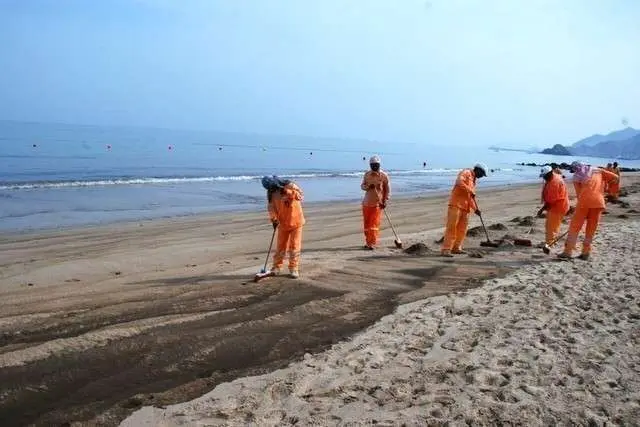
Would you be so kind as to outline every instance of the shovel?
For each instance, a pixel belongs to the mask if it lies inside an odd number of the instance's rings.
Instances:
[[[394,243],[396,247],[396,248],[401,249],[403,245],[397,234],[389,216],[385,208],[384,210],[383,208],[386,217],[392,229],[395,239]]]

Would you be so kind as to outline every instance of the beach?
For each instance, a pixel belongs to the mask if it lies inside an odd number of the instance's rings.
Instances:
[[[446,208],[446,194],[393,200],[388,209],[406,249],[419,242],[427,246],[415,255],[393,247],[393,235],[385,223],[381,248],[371,253],[362,251],[361,212],[359,203],[320,203],[307,206],[300,280],[276,277],[256,284],[250,280],[262,266],[272,230],[264,212],[143,221],[57,231],[0,235],[0,417],[6,425],[119,425],[228,425],[334,424],[376,421],[384,425],[476,420],[479,424],[583,420],[638,420],[637,339],[639,257],[633,246],[638,239],[638,193],[622,199],[631,206],[611,205],[595,244],[594,260],[587,264],[576,261],[557,263],[536,248],[505,245],[496,249],[479,247],[483,234],[470,237],[466,245],[472,254],[448,260],[437,256]],[[531,227],[510,220],[535,214],[539,206],[540,184],[481,189],[477,198],[493,239],[508,235],[542,241],[545,220],[536,219]],[[640,177],[629,173],[623,182],[636,190]],[[475,216],[469,227],[481,225]]]

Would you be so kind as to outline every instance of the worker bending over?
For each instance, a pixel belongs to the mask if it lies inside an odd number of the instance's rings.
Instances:
[[[278,229],[277,246],[273,261],[271,273],[275,275],[279,275],[284,263],[285,256],[289,256],[289,271],[292,278],[299,278],[299,263],[302,241],[302,231],[305,221],[302,207],[303,193],[300,187],[288,180],[283,180],[276,176],[270,177],[266,176],[262,178],[262,186],[267,190],[268,208],[269,216],[274,228]]]
[[[543,212],[547,211],[545,226],[546,233],[545,240],[546,247],[553,244],[562,224],[562,220],[569,210],[569,198],[567,189],[564,181],[561,175],[557,174],[551,166],[546,166],[541,169],[540,177],[545,181],[542,192],[543,206],[538,212],[538,216],[541,216]]]
[[[381,161],[379,156],[372,156],[370,159],[370,170],[365,173],[362,181],[361,188],[365,193],[362,203],[363,221],[363,225],[365,240],[365,244],[364,248],[368,250],[373,250],[378,243],[379,235],[379,230],[382,214],[382,210],[386,208],[390,193],[390,185],[388,175],[381,170]]]
[[[476,192],[476,183],[477,179],[487,176],[487,167],[482,164],[476,164],[473,169],[464,169],[459,172],[451,193],[448,205],[446,228],[444,240],[441,249],[442,256],[450,257],[454,254],[461,254],[465,253],[462,246],[466,235],[468,224],[468,214],[474,211],[477,215],[481,214],[478,208],[475,200]]]
[[[571,257],[573,251],[576,245],[578,236],[585,222],[586,222],[585,236],[582,248],[582,252],[579,258],[583,260],[588,260],[591,252],[592,242],[596,232],[602,212],[605,208],[604,191],[605,185],[610,185],[618,179],[616,175],[603,169],[594,169],[589,166],[579,162],[573,162],[571,170],[577,195],[577,204],[569,226],[569,231],[564,250],[558,257],[566,259]]]

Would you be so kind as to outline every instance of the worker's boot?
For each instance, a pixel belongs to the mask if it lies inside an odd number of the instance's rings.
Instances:
[[[571,259],[571,254],[564,252],[563,252],[556,257],[559,259]]]
[[[590,257],[590,254],[588,253],[583,253],[577,257],[579,258],[579,259],[584,261],[588,261]]]
[[[269,272],[271,275],[276,276],[280,275],[281,269],[277,267],[273,267]]]
[[[451,253],[454,254],[466,254],[467,252],[465,250],[461,249],[452,249]]]
[[[443,250],[441,251],[441,255],[442,257],[446,257],[450,258],[453,257],[453,256],[450,250]]]
[[[290,277],[294,279],[298,279],[299,277],[299,271],[296,269],[290,269]]]

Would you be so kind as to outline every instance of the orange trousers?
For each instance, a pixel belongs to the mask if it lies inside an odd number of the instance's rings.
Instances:
[[[603,209],[601,208],[585,208],[578,206],[576,209],[569,226],[569,231],[565,245],[564,253],[571,254],[577,243],[578,236],[585,222],[586,222],[585,238],[583,239],[582,254],[590,254],[592,242],[596,232]]]
[[[462,245],[466,236],[467,228],[468,227],[469,213],[464,210],[454,206],[448,206],[447,219],[445,235],[441,251],[462,250]]]
[[[294,271],[298,269],[302,243],[302,227],[298,227],[293,229],[287,229],[280,227],[278,228],[277,245],[277,249],[274,256],[273,265],[273,269],[281,269],[284,263],[284,260],[287,255],[289,256],[289,269]]]
[[[379,235],[379,231],[381,220],[382,209],[378,206],[363,206],[363,212],[364,232],[366,245],[373,247],[378,244]]]
[[[607,193],[613,200],[617,200],[619,196],[620,188],[620,184],[617,182],[608,184]]]
[[[545,230],[546,234],[545,239],[546,244],[552,244],[558,234],[564,217],[567,212],[560,212],[553,209],[548,210],[546,215]]]

